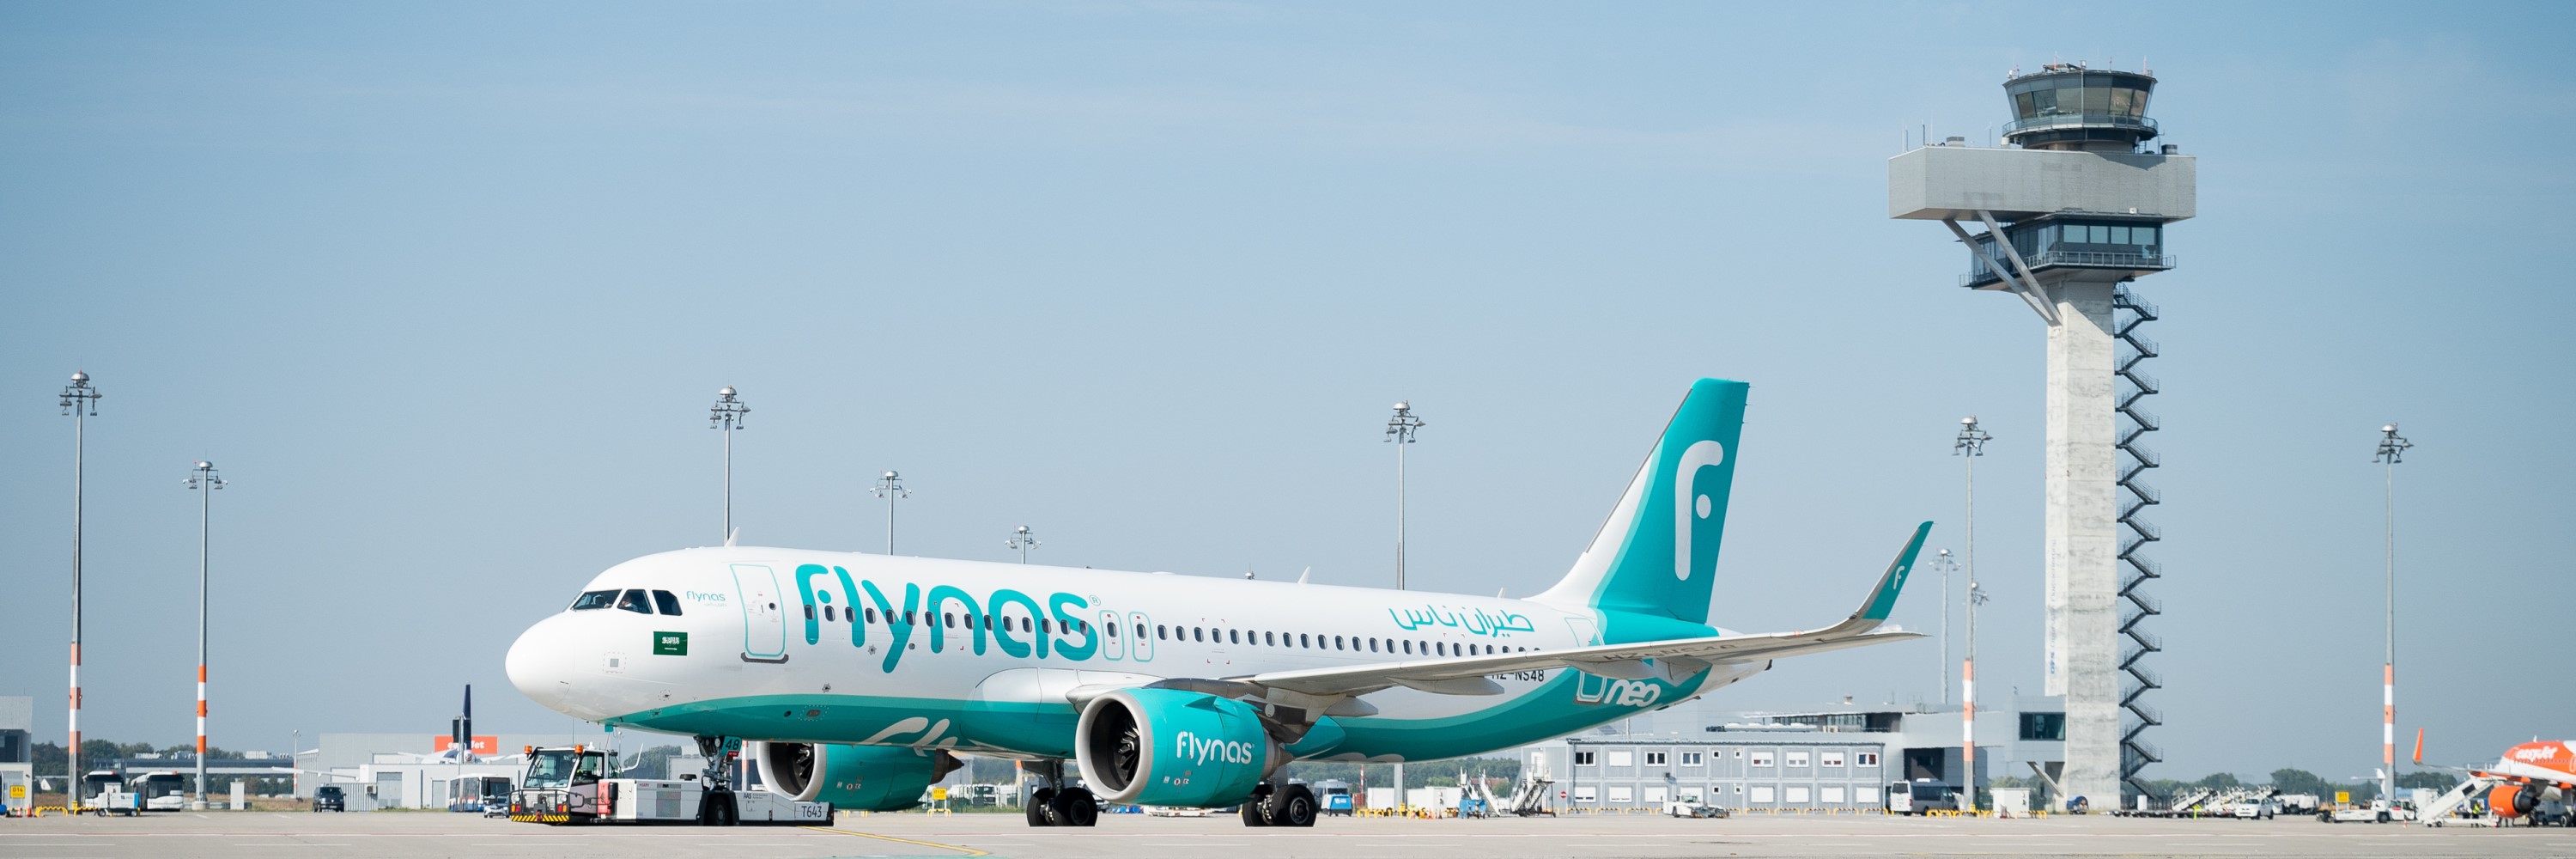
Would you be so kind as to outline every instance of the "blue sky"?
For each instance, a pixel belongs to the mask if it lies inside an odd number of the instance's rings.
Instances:
[[[2430,729],[2429,758],[2465,762],[2527,737],[2576,734],[2553,643],[2576,515],[2566,266],[2576,177],[2554,145],[2576,134],[2568,6],[2170,4],[1880,4],[1839,14],[1713,5],[1095,3],[1047,4],[8,4],[0,17],[0,363],[21,407],[0,411],[0,544],[18,649],[0,664],[0,693],[37,696],[39,736],[60,736],[71,428],[51,396],[75,367],[108,392],[90,432],[88,734],[177,744],[191,734],[195,499],[178,482],[204,456],[233,480],[215,509],[215,743],[283,749],[290,730],[443,730],[460,684],[481,686],[486,727],[545,730],[566,722],[509,691],[499,659],[514,635],[617,560],[718,539],[719,439],[701,419],[716,387],[737,384],[755,410],[738,441],[736,515],[747,543],[858,549],[881,545],[883,507],[864,488],[885,467],[908,475],[904,551],[1001,560],[1011,526],[1034,527],[1049,562],[1371,584],[1391,577],[1393,451],[1379,439],[1387,404],[1410,396],[1430,422],[1412,456],[1412,582],[1424,589],[1532,594],[1562,574],[1693,377],[1725,375],[1755,384],[1716,615],[1736,629],[1800,628],[1841,616],[1917,520],[1959,546],[1955,420],[1975,412],[1997,437],[1980,469],[1981,671],[1992,693],[2037,687],[2041,325],[2010,297],[1956,289],[1967,260],[1939,226],[1884,218],[1884,162],[1918,126],[1983,142],[2004,118],[2001,78],[2059,57],[2159,74],[2152,114],[2200,165],[2201,216],[2169,231],[2181,267],[2139,283],[2163,307],[2157,523],[2166,528],[2159,777],[2299,766],[2340,778],[2377,761],[2381,472],[2369,462],[2376,426],[2396,418],[2420,446],[2402,469],[2400,730]],[[1935,645],[1807,657],[1720,694],[1746,708],[1934,697]],[[1908,593],[1897,620],[1937,627],[1934,581]]]

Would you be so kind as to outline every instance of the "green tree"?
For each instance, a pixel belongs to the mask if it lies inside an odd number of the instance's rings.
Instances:
[[[2308,771],[2292,768],[2284,768],[2273,771],[2270,776],[2272,784],[2286,794],[2305,794],[2319,796],[2330,800],[2334,789],[2324,779]]]
[[[2461,780],[2457,775],[2447,772],[2422,770],[2414,772],[2400,774],[2396,779],[2396,786],[2402,790],[2419,788],[2446,791],[2456,786]]]

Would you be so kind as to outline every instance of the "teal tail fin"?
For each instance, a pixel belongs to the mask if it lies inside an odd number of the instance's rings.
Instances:
[[[1583,607],[1650,617],[1666,617],[1688,624],[1705,624],[1709,615],[1714,571],[1721,543],[1749,385],[1735,381],[1703,379],[1696,382],[1599,533],[1565,578],[1533,600],[1568,607]]]

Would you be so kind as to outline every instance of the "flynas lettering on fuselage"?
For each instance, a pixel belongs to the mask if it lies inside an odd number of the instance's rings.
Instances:
[[[1020,590],[998,588],[981,600],[960,587],[940,583],[925,590],[917,583],[903,582],[899,604],[873,579],[854,579],[845,567],[806,563],[797,567],[795,577],[804,610],[804,637],[807,644],[821,644],[824,625],[833,613],[822,611],[835,605],[830,583],[839,585],[840,612],[871,612],[884,623],[848,622],[850,646],[867,648],[870,626],[883,626],[892,640],[882,649],[881,672],[892,673],[898,666],[917,627],[928,627],[928,647],[933,654],[947,650],[951,631],[966,632],[974,655],[987,654],[988,645],[1014,658],[1088,660],[1099,651],[1101,630],[1075,615],[1092,603],[1075,594],[1059,592],[1046,598],[1047,612],[1041,614],[1039,602]],[[1005,608],[1016,605],[1025,609],[1018,615],[1007,613]],[[814,582],[823,577],[828,584],[819,590]],[[867,604],[861,605],[860,589],[866,592]],[[1027,642],[1015,638],[1014,633],[1029,636]]]

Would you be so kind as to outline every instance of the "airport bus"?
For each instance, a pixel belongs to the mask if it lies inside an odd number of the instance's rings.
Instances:
[[[181,774],[175,771],[155,771],[132,776],[127,779],[127,791],[140,797],[142,809],[148,811],[181,811],[187,808],[185,782]]]
[[[1958,795],[1949,785],[1930,779],[1918,779],[1911,782],[1903,781],[1891,782],[1886,791],[1887,812],[1891,814],[1921,815],[1931,811],[1954,811],[1959,809]]]

